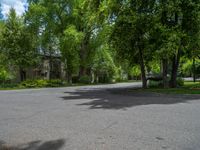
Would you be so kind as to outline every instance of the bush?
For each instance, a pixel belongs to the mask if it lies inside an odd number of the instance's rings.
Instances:
[[[72,79],[72,83],[78,83],[79,81],[79,76],[73,76]]]
[[[90,77],[86,75],[87,76],[84,76],[80,77],[79,82],[85,84],[90,84],[91,82],[91,81]]]
[[[47,86],[50,87],[60,87],[65,85],[67,84],[62,81],[63,80],[56,79],[54,80],[47,80],[47,84],[48,82]]]
[[[149,82],[148,86],[151,88],[163,87],[163,81],[157,81],[149,80]]]
[[[160,81],[155,81],[149,80],[149,87],[152,88],[159,88],[163,87],[163,81],[162,80]],[[184,80],[181,78],[177,78],[177,86],[180,87],[184,85]],[[171,82],[169,80],[168,78],[168,82]]]
[[[181,78],[177,78],[176,83],[177,81],[177,86],[179,86],[179,87],[184,85],[184,80]]]
[[[33,88],[38,86],[36,80],[27,80],[25,81],[24,81],[20,83],[20,87]]]
[[[0,83],[6,83],[4,82],[9,81],[12,80],[14,78],[9,72],[3,69],[0,69]]]
[[[138,65],[133,67],[129,70],[129,74],[131,77],[140,78],[141,74],[141,71],[139,66]]]
[[[18,87],[18,84],[16,83],[2,83],[1,85],[0,83],[0,88],[14,88]]]
[[[105,75],[100,77],[99,78],[99,83],[113,83],[114,81],[112,80],[115,80],[111,77]]]
[[[61,80],[57,79],[59,80],[46,80],[40,79],[38,80],[27,80],[20,83],[20,87],[32,88],[41,87],[60,87],[66,85],[66,83]]]
[[[48,85],[48,80],[37,79],[39,80],[35,80],[37,87],[47,87]]]

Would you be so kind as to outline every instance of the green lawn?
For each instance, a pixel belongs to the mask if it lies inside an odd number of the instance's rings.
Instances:
[[[197,83],[191,82],[185,82],[183,87],[175,88],[169,88],[165,89],[157,88],[141,89],[136,89],[140,91],[151,92],[159,93],[170,94],[200,94],[200,82],[195,82]]]

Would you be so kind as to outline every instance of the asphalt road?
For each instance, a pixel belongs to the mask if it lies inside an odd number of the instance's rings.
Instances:
[[[196,96],[184,95],[180,96],[133,92],[128,88],[140,86],[140,83],[126,83],[122,84],[90,86],[61,88],[6,91],[0,91],[0,149],[13,150],[200,150],[200,96]]]

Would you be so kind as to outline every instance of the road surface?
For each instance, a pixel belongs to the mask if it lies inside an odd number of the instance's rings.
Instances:
[[[140,83],[123,83],[121,84],[90,86],[40,89],[36,89],[9,91],[0,91],[0,149],[19,150],[200,150],[200,96],[180,95],[181,96],[135,92],[130,88],[140,87]]]

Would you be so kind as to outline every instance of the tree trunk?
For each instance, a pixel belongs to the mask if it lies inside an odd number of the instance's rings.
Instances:
[[[87,47],[85,43],[86,42],[83,42],[80,49],[80,61],[79,74],[79,78],[86,75],[87,71],[86,64],[85,66],[86,56],[86,52],[87,48],[85,47]]]
[[[86,75],[86,67],[85,66],[81,64],[79,70],[79,78]]]
[[[98,71],[95,71],[94,73],[95,83],[99,83],[99,75]]]
[[[67,71],[67,80],[69,84],[72,84],[72,74],[68,69]]]
[[[163,83],[163,87],[166,88],[168,87],[167,72],[168,74],[168,63],[167,59],[162,59],[162,69]]]
[[[79,75],[79,79],[82,75],[83,76],[87,75],[87,70],[86,61],[88,53],[88,47],[91,34],[89,31],[85,36],[85,37],[81,45],[80,50],[80,60]]]
[[[53,63],[52,62],[52,57],[50,53],[49,64],[49,80],[53,79],[52,78],[52,67]]]
[[[142,82],[142,86],[143,88],[147,88],[147,84],[146,73],[145,64],[144,63],[143,52],[141,48],[139,48],[139,50],[140,64],[141,72],[142,76],[141,74]]]
[[[180,57],[180,51],[181,51],[179,48],[177,55],[175,55],[172,62],[172,66],[171,79],[170,84],[171,88],[176,88],[177,86],[177,80],[176,82],[179,65]]]
[[[196,71],[195,58],[193,58],[193,82],[196,82]]]
[[[175,54],[172,62],[172,67],[171,82],[171,86],[172,88],[176,88],[177,86],[177,76],[179,65],[180,58],[181,52],[182,41],[181,40],[180,46],[178,50],[177,54]],[[179,21],[179,16],[177,12],[175,12],[175,25],[178,25],[179,24],[178,19]]]
[[[26,80],[26,73],[21,67],[20,70],[20,80],[21,82],[25,80]]]

